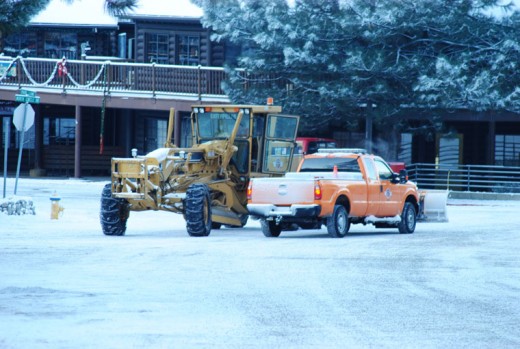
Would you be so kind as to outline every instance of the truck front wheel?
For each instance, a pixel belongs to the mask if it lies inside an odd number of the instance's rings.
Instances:
[[[416,213],[415,206],[410,202],[405,202],[405,203],[401,217],[401,221],[398,226],[399,233],[404,234],[410,234],[414,232],[416,225]]]
[[[186,196],[184,205],[185,207],[185,215],[187,231],[190,236],[208,236],[210,233],[212,225],[210,194],[208,186],[200,183],[196,183],[191,185],[190,185],[186,192]]]
[[[281,225],[277,225],[275,221],[267,221],[264,219],[261,220],[261,225],[262,233],[267,237],[279,237],[280,233],[281,233],[282,229]]]
[[[350,222],[347,211],[345,207],[341,205],[335,205],[332,216],[328,217],[326,221],[327,230],[329,235],[334,238],[342,238],[348,233],[350,226]]]
[[[106,235],[119,236],[124,235],[126,230],[126,224],[129,217],[129,210],[128,203],[125,199],[112,198],[111,184],[106,184],[102,192],[101,198],[100,221],[103,233]]]

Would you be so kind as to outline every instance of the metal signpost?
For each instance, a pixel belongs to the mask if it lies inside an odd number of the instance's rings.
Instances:
[[[10,139],[10,124],[9,119],[5,118],[3,125],[4,133],[4,174],[3,193],[3,197],[5,200],[6,194],[6,190],[7,172],[8,154],[8,150],[10,142],[9,137]]]
[[[15,196],[17,192],[17,187],[20,170],[22,153],[24,142],[24,136],[26,131],[33,125],[34,121],[35,113],[33,107],[28,103],[39,104],[40,102],[40,97],[36,96],[36,92],[23,89],[21,89],[20,93],[15,96],[15,102],[25,103],[19,105],[15,110],[13,116],[13,123],[18,131],[21,133],[21,139],[19,148],[19,152],[15,184],[14,191]]]

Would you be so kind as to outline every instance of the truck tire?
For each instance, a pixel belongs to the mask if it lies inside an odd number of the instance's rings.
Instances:
[[[401,216],[401,221],[398,226],[399,233],[404,234],[410,234],[414,232],[416,225],[416,218],[417,218],[415,206],[410,202],[405,202]]]
[[[265,237],[279,237],[280,234],[282,230],[282,226],[281,225],[277,225],[275,221],[267,221],[263,218],[260,223],[261,223],[261,230]]]
[[[129,206],[127,201],[123,199],[113,198],[111,190],[111,184],[106,184],[102,191],[101,200],[100,217],[100,221],[103,233],[106,235],[115,236],[121,236],[125,234],[127,221],[129,217]]]
[[[186,192],[186,196],[184,205],[185,207],[185,215],[187,232],[191,236],[209,236],[212,227],[211,212],[210,192],[207,185],[200,183],[196,183],[189,186]]]
[[[332,216],[328,217],[326,221],[327,230],[329,235],[334,238],[341,238],[345,237],[349,230],[350,226],[350,222],[347,211],[345,207],[341,205],[335,205]]]

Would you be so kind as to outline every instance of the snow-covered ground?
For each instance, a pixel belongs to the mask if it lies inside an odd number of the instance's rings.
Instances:
[[[250,221],[245,228],[213,230],[208,238],[189,238],[181,215],[162,212],[131,213],[125,237],[110,237],[102,235],[98,220],[100,192],[106,181],[20,178],[17,195],[32,197],[36,206],[36,216],[0,216],[0,348],[351,348],[520,348],[520,201],[448,201],[449,223],[422,223],[413,235],[399,235],[394,229],[378,230],[369,226],[352,226],[350,235],[343,239],[330,239],[324,230],[283,232],[280,238],[267,239],[262,235],[257,221]],[[50,220],[51,196],[56,190],[65,212],[58,220]],[[9,178],[7,194],[13,194],[14,180]]]

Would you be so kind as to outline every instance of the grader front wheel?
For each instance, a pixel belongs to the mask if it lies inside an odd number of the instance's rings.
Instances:
[[[212,225],[211,214],[210,191],[207,185],[198,183],[193,184],[187,189],[185,201],[185,215],[187,231],[190,236],[208,236],[210,233]]]

